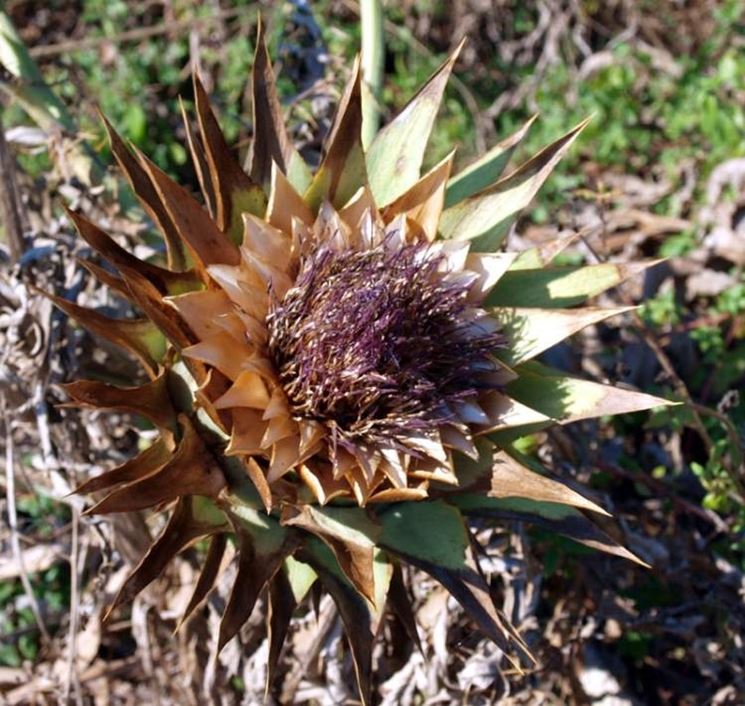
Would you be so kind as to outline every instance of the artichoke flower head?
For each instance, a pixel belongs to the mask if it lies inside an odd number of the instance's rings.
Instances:
[[[270,681],[294,610],[315,583],[333,597],[346,629],[363,702],[371,702],[373,640],[386,610],[393,611],[416,642],[416,628],[401,566],[407,564],[429,573],[458,600],[475,624],[518,663],[531,659],[523,640],[494,603],[475,557],[468,517],[535,522],[591,546],[634,560],[591,521],[602,508],[552,477],[512,445],[519,436],[557,424],[667,404],[657,397],[569,377],[533,361],[541,352],[580,329],[624,310],[582,306],[586,299],[646,268],[650,263],[554,268],[550,261],[572,241],[570,237],[516,254],[498,251],[505,234],[585,124],[581,124],[506,177],[500,176],[529,123],[454,177],[452,154],[422,176],[420,172],[427,142],[457,50],[390,123],[363,149],[360,66],[356,61],[315,173],[288,139],[261,29],[253,70],[253,143],[245,171],[226,143],[199,79],[195,78],[196,122],[184,113],[188,142],[202,191],[202,203],[107,127],[116,161],[167,244],[167,268],[137,258],[79,213],[69,214],[83,238],[118,271],[116,277],[90,264],[142,314],[140,319],[114,320],[56,297],[56,304],[88,329],[115,342],[139,359],[150,381],[126,389],[91,380],[67,384],[66,391],[76,404],[127,410],[147,418],[160,432],[156,441],[129,462],[86,481],[78,491],[99,494],[91,514],[168,508],[171,518],[122,587],[110,610],[135,597],[186,546],[209,537],[201,575],[185,615],[201,604],[213,586],[229,539],[236,544],[238,571],[217,639],[220,648],[240,630],[265,587],[269,591]]]

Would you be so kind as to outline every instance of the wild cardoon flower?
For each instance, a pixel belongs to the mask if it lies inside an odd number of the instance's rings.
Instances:
[[[120,272],[106,281],[128,296],[145,317],[116,321],[57,298],[56,303],[90,330],[123,346],[142,362],[151,382],[127,389],[88,380],[66,386],[77,403],[128,410],[148,418],[161,433],[157,441],[132,460],[85,483],[79,491],[106,493],[89,511],[102,514],[172,506],[171,519],[115,599],[114,607],[131,598],[161,573],[175,555],[197,539],[212,538],[187,616],[213,587],[229,535],[236,537],[238,573],[218,639],[222,647],[248,618],[261,591],[268,586],[271,615],[270,680],[295,606],[317,580],[334,598],[348,632],[362,697],[370,702],[371,646],[384,611],[390,607],[416,638],[399,565],[406,562],[429,573],[454,595],[478,626],[508,653],[528,650],[493,602],[475,560],[467,516],[532,520],[595,547],[631,557],[593,524],[591,516],[604,510],[543,472],[512,445],[515,438],[550,425],[666,404],[649,395],[575,379],[537,364],[533,358],[573,332],[621,311],[576,306],[648,265],[599,265],[570,268],[552,267],[551,260],[570,241],[566,239],[518,254],[496,252],[506,232],[577,135],[582,124],[505,178],[499,177],[528,124],[456,176],[451,176],[452,155],[420,177],[427,139],[456,55],[451,57],[365,151],[362,146],[359,65],[346,89],[319,168],[313,174],[290,142],[284,127],[267,53],[260,34],[253,75],[255,139],[246,172],[226,145],[201,84],[195,79],[197,131],[185,115],[188,140],[202,189],[203,205],[108,128],[114,154],[147,212],[163,233],[168,250],[168,268],[137,259],[81,215],[70,213],[82,236]]]

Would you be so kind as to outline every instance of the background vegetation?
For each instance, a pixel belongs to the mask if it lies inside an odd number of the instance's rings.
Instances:
[[[428,666],[410,654],[381,654],[381,697],[395,703],[494,703],[737,704],[745,691],[745,474],[741,457],[745,430],[745,139],[745,24],[738,0],[673,2],[572,0],[427,2],[407,0],[387,3],[384,116],[395,113],[463,35],[469,36],[426,160],[433,165],[455,144],[462,165],[538,113],[523,149],[529,155],[590,114],[594,118],[510,238],[510,248],[519,249],[568,228],[591,233],[565,257],[568,262],[667,257],[645,278],[613,293],[615,304],[644,303],[639,310],[548,352],[552,364],[597,379],[611,379],[685,402],[682,406],[525,438],[522,445],[566,478],[586,481],[619,522],[609,529],[653,567],[648,571],[588,553],[567,541],[515,526],[493,530],[487,545],[494,587],[542,661],[537,669],[524,677],[506,674],[499,656],[423,584],[420,604]],[[73,260],[83,249],[59,209],[63,202],[83,207],[132,237],[123,215],[141,219],[129,196],[106,171],[111,160],[96,109],[163,168],[187,185],[197,183],[186,153],[178,100],[191,101],[190,73],[195,67],[204,76],[229,137],[243,150],[252,130],[246,89],[258,10],[264,14],[294,137],[312,161],[359,43],[358,10],[353,1],[273,2],[166,0],[8,0],[5,9],[73,122],[61,131],[32,119],[17,96],[18,82],[1,66],[2,122],[10,148],[26,237],[22,261],[13,267],[4,253],[0,282],[1,396],[7,470],[0,507],[13,531],[0,529],[0,703],[53,703],[60,694],[79,703],[200,702],[202,669],[222,703],[256,702],[258,664],[229,649],[215,675],[199,645],[220,599],[178,641],[168,638],[182,590],[195,576],[188,562],[107,629],[100,626],[100,611],[149,529],[141,519],[126,526],[79,519],[82,505],[62,493],[112,452],[126,458],[138,442],[123,416],[105,420],[53,407],[61,396],[49,387],[81,371],[122,366],[44,310],[43,336],[34,331],[35,308],[18,318],[20,281],[53,282],[113,308],[122,307],[115,297],[94,288]],[[307,632],[293,636],[297,656],[288,659],[279,703],[338,703],[348,666],[334,668],[341,647],[333,616],[317,632],[310,612]],[[14,533],[27,559],[22,567],[12,546]],[[144,224],[146,239],[157,248],[157,238]]]

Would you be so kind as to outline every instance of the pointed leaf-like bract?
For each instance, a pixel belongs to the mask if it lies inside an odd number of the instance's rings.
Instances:
[[[188,266],[188,258],[185,251],[183,242],[172,220],[169,216],[149,177],[140,164],[134,157],[122,139],[104,116],[100,114],[105,127],[113,154],[135,193],[148,214],[159,227],[164,237],[168,255],[168,262],[169,268],[179,271],[186,270]]]
[[[154,380],[139,386],[129,387],[120,387],[97,381],[81,380],[61,385],[64,390],[77,404],[99,408],[115,409],[143,416],[166,433],[173,434],[176,428],[176,414],[171,403],[165,373],[163,373]]]
[[[515,497],[507,498],[488,497],[480,494],[461,494],[449,500],[467,516],[506,520],[524,521],[563,535],[592,548],[642,564],[640,560],[604,532],[579,509],[560,503],[548,502]]]
[[[445,199],[445,208],[450,207],[487,188],[498,180],[512,155],[527,133],[530,127],[538,116],[534,115],[521,127],[514,133],[498,143],[485,154],[448,181]]]
[[[509,347],[495,353],[506,364],[513,367],[538,356],[549,348],[588,326],[601,322],[608,318],[630,311],[635,307],[570,309],[512,308],[501,307],[494,309],[492,316],[502,324],[502,331],[511,343]]]
[[[250,164],[249,173],[254,182],[263,185],[266,190],[270,188],[272,173],[272,164],[276,163],[295,189],[303,193],[310,185],[312,176],[308,167],[292,143],[286,129],[270,59],[266,46],[263,23],[259,21],[256,49],[252,71],[253,95],[253,116],[254,136],[249,157]]]
[[[267,628],[269,643],[269,653],[267,661],[267,678],[265,690],[265,699],[268,698],[269,691],[272,684],[282,647],[295,609],[304,598],[315,581],[316,575],[309,565],[301,563],[290,556],[284,560],[282,568],[276,572],[269,584],[269,599],[267,613]]]
[[[500,498],[525,498],[539,502],[558,503],[607,515],[606,511],[595,503],[558,481],[534,471],[522,464],[508,452],[501,449],[495,456],[487,493],[489,497]]]
[[[445,239],[470,240],[475,251],[490,252],[496,250],[512,224],[522,210],[528,205],[560,159],[574,141],[586,124],[585,120],[564,136],[549,146],[514,172],[491,187],[445,210],[440,223],[440,231]]]
[[[209,104],[208,97],[200,80],[195,73],[193,81],[198,122],[215,200],[215,218],[218,228],[230,238],[235,244],[240,245],[243,233],[242,214],[247,212],[257,216],[263,216],[266,209],[266,196],[262,187],[249,177],[232,154]]]
[[[621,283],[627,279],[643,272],[649,268],[659,264],[660,260],[653,260],[631,263],[608,263],[585,266],[511,270],[505,273],[487,297],[485,304],[490,307],[517,307],[562,308],[580,305],[589,298]]]
[[[438,225],[444,202],[445,189],[452,166],[454,151],[445,158],[409,189],[383,210],[384,220],[391,221],[397,217],[404,216],[413,220],[422,230],[428,241],[435,241]]]
[[[160,363],[165,354],[166,342],[162,332],[148,319],[112,319],[93,310],[79,306],[62,298],[41,292],[52,300],[57,307],[76,320],[79,324],[92,333],[103,337],[133,354],[141,362],[151,378],[157,377]]]
[[[380,533],[380,527],[371,520],[362,508],[354,507],[350,508],[329,506],[316,508],[310,505],[303,505],[299,507],[287,506],[282,520],[283,524],[302,528],[318,536],[331,548],[341,568],[360,593],[366,597],[371,603],[375,603],[375,592],[373,564],[376,541]]]
[[[363,706],[371,706],[372,680],[372,646],[378,628],[379,616],[374,615],[368,602],[346,577],[328,546],[319,539],[311,538],[303,544],[300,553],[301,558],[309,563],[318,575],[321,583],[331,596],[339,610],[352,653],[358,686]]]
[[[453,53],[409,102],[393,121],[381,129],[371,143],[367,153],[367,166],[371,189],[379,206],[385,206],[402,194],[419,179],[421,166],[427,144],[442,98],[445,87],[462,46],[462,41]]]
[[[89,260],[77,258],[77,261],[92,275],[111,290],[119,294],[127,301],[131,301],[132,295],[126,284],[122,278],[113,274],[104,268]]]
[[[232,591],[221,621],[218,642],[218,651],[222,649],[232,637],[234,637],[251,614],[261,591],[272,578],[280,567],[284,559],[293,552],[296,546],[296,536],[271,517],[261,516],[256,511],[241,507],[229,515],[238,541],[238,571]]]
[[[304,196],[304,200],[313,210],[317,210],[324,199],[332,203],[335,207],[340,208],[347,203],[356,192],[367,183],[365,156],[362,145],[361,71],[359,56],[355,61],[351,78],[338,107],[335,122],[327,141],[327,146],[324,158]]]
[[[559,235],[559,237],[517,253],[514,261],[510,268],[513,271],[525,269],[536,269],[548,267],[558,255],[575,242],[583,235],[583,231],[572,232],[568,235]]]
[[[118,485],[129,483],[142,479],[154,473],[165,465],[173,455],[173,451],[162,438],[158,438],[153,444],[133,458],[114,468],[88,480],[76,488],[75,493],[82,494],[88,494],[100,491],[108,490]]]
[[[135,270],[120,268],[121,275],[132,295],[133,303],[140,307],[146,315],[166,336],[176,349],[180,351],[193,343],[190,328],[170,305],[165,302],[163,297],[156,287],[144,276]]]
[[[137,566],[127,578],[104,616],[104,621],[108,620],[113,610],[123,603],[129,602],[162,573],[165,568],[177,554],[190,544],[200,538],[225,529],[228,525],[223,515],[214,507],[206,507],[207,500],[193,497],[183,497],[178,502],[168,523]]]
[[[155,506],[188,495],[199,495],[215,499],[225,486],[226,482],[222,471],[190,421],[185,415],[181,415],[179,421],[183,428],[183,436],[171,460],[155,473],[113,491],[99,502],[87,510],[85,514],[101,514],[133,511]]]
[[[216,197],[209,171],[209,166],[201,138],[194,131],[191,120],[186,110],[183,100],[179,97],[179,105],[193,165],[195,169],[207,210],[212,218],[216,218],[217,204]]]
[[[175,272],[141,260],[136,257],[122,247],[105,232],[82,215],[66,208],[67,214],[80,234],[92,248],[117,268],[133,270],[139,273],[154,285],[162,295],[175,295],[201,288],[201,281],[192,270]]]
[[[267,632],[269,643],[269,652],[267,660],[267,672],[265,690],[265,701],[268,697],[269,691],[274,680],[281,651],[295,609],[297,605],[286,575],[283,570],[278,570],[270,581],[268,590],[269,598],[267,612]]]
[[[608,415],[624,414],[674,404],[667,400],[644,393],[567,376],[561,372],[547,368],[532,361],[517,368],[518,377],[507,385],[507,391],[512,397],[563,424],[580,420]]]
[[[425,571],[445,586],[482,630],[487,635],[508,655],[516,647],[532,662],[532,657],[524,643],[501,613],[496,609],[490,595],[488,585],[479,572],[473,556],[467,529],[459,510],[441,501],[423,501],[396,504],[381,514],[380,520],[383,528],[380,544],[384,549]]]
[[[193,255],[203,267],[213,264],[225,264],[236,265],[239,261],[238,248],[217,226],[200,204],[184,189],[146,157],[138,152],[138,156],[143,167],[148,174],[169,217],[180,237],[188,246]]]
[[[418,632],[411,598],[409,597],[400,565],[396,562],[393,567],[393,571],[388,592],[388,604],[400,622],[409,638],[419,651],[420,653],[424,654],[420,638]]]
[[[219,572],[227,544],[228,533],[221,532],[213,534],[207,554],[203,562],[198,580],[186,609],[180,619],[176,629],[176,632],[206,597],[214,585]]]

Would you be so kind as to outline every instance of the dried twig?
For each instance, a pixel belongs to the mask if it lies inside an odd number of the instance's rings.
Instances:
[[[122,32],[112,36],[70,40],[53,44],[36,46],[29,49],[29,54],[34,58],[46,58],[81,50],[90,49],[95,49],[108,44],[119,44],[127,42],[134,42],[158,36],[180,34],[203,28],[221,21],[236,18],[255,18],[257,12],[255,7],[230,8],[216,13],[208,17],[196,18],[188,18],[173,22],[167,22],[149,27],[142,27]]]
[[[6,499],[11,548],[15,561],[19,568],[19,576],[40,634],[44,642],[50,644],[51,638],[44,624],[40,608],[33,591],[24,563],[19,538],[17,515],[15,497],[15,462],[11,423],[7,413],[7,409],[4,395],[0,395],[0,404],[6,431]]]
[[[20,209],[18,202],[18,191],[15,176],[15,167],[14,160],[8,149],[2,124],[2,106],[0,106],[0,214],[10,252],[12,262],[17,262],[20,258],[24,251],[23,228]]]
[[[79,515],[77,510],[74,506],[71,508],[72,516],[70,563],[70,607],[68,641],[67,668],[63,690],[63,699],[64,703],[70,703],[72,689],[75,688],[75,701],[78,706],[82,706],[82,697],[78,672],[76,663],[77,651],[77,636],[79,624],[79,542]]]

